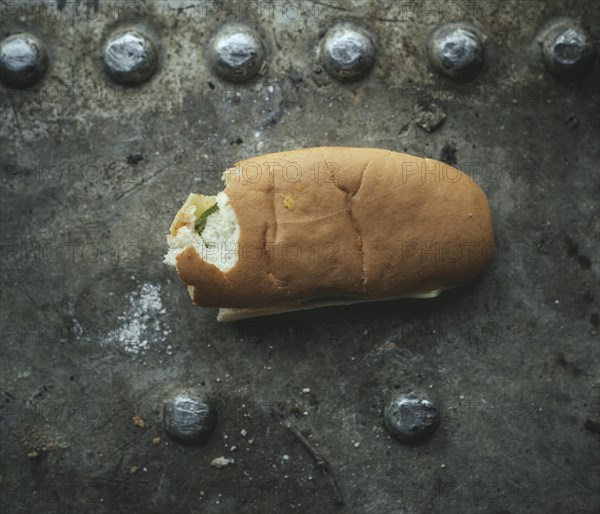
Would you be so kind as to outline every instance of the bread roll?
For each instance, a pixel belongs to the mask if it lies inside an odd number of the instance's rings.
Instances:
[[[467,175],[439,161],[380,149],[332,147],[319,147],[263,155],[242,161],[224,173],[225,190],[215,196],[192,194],[173,220],[168,238],[169,250],[164,262],[175,266],[182,281],[187,284],[194,303],[201,306],[221,308],[218,319],[224,321],[330,305],[408,297],[430,297],[473,278],[488,266],[495,252],[491,213],[485,194]]]

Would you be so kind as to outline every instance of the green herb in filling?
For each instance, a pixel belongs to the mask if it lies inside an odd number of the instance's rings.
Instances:
[[[208,216],[212,214],[218,210],[218,206],[215,202],[215,204],[202,213],[200,217],[196,220],[195,225],[195,229],[200,235],[205,227]]]

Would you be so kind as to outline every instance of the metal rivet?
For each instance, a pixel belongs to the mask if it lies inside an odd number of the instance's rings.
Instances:
[[[139,84],[148,79],[155,71],[158,60],[158,53],[154,42],[146,35],[134,30],[129,30],[112,35],[105,45],[103,54],[106,71],[117,81],[126,84]]]
[[[587,33],[579,26],[575,20],[562,18],[549,23],[541,33],[539,38],[542,50],[542,60],[548,70],[552,73],[559,75],[572,73],[582,71],[590,59],[592,52],[590,39]]]
[[[436,70],[448,77],[458,79],[471,77],[481,68],[484,56],[484,47],[482,35],[478,29],[470,24],[462,22],[442,24],[431,33],[427,46],[429,60]]]
[[[48,53],[46,47],[36,36],[25,33],[20,33],[6,37],[0,44],[0,80],[10,87],[19,88],[26,88],[35,84],[40,81],[46,72],[48,67]]]
[[[329,29],[320,43],[319,52],[321,62],[326,71],[333,77],[340,81],[352,81],[364,77],[371,69],[375,63],[376,50],[371,35],[364,29],[348,23],[341,23]]]
[[[386,407],[384,415],[386,427],[394,437],[403,442],[416,443],[425,441],[433,435],[439,423],[439,416],[437,408],[427,397],[413,393],[399,395],[393,398]]]
[[[249,80],[258,74],[264,72],[266,52],[264,43],[258,32],[251,27],[241,23],[232,23],[223,26],[212,38],[208,47],[208,61],[214,72],[222,79],[233,82],[241,82]]]
[[[191,394],[184,393],[178,395],[171,401],[163,403],[163,420],[165,429],[169,435],[179,440],[188,442],[202,440],[209,436],[214,429],[217,421],[217,415],[216,408],[212,404],[205,401],[198,396]]]

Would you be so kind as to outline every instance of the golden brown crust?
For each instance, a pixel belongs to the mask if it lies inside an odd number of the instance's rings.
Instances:
[[[468,176],[441,162],[384,150],[365,148],[319,147],[259,156],[237,163],[238,174],[230,179],[225,189],[240,226],[237,264],[226,273],[201,259],[191,246],[177,257],[179,277],[193,288],[194,303],[207,307],[245,308],[278,307],[324,297],[376,298],[397,297],[403,293],[443,288],[470,280],[488,266],[493,255],[494,247],[491,213],[485,194]]]

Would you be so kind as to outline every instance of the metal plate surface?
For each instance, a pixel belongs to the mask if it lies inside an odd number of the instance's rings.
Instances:
[[[599,72],[595,55],[582,76],[553,76],[542,64],[538,35],[550,21],[566,17],[581,23],[597,56],[600,33],[600,3],[592,0],[378,1],[215,2],[194,0],[109,2],[58,0],[54,2],[2,2],[0,39],[22,31],[36,35],[48,50],[48,70],[41,82],[23,90],[0,84],[1,187],[1,506],[5,513],[216,513],[227,512],[579,514],[597,512],[600,506],[600,437],[590,421],[600,422],[599,347]],[[216,310],[194,307],[173,269],[164,266],[165,236],[174,214],[191,190],[213,194],[222,189],[220,173],[237,161],[257,154],[314,146],[377,147],[445,160],[469,174],[488,193],[498,246],[493,265],[477,281],[430,300],[406,300],[317,310],[222,325],[216,322]],[[427,37],[440,23],[469,21],[484,34],[485,54],[481,70],[471,79],[456,83],[439,74],[427,61]],[[217,77],[206,60],[212,35],[226,22],[253,26],[264,40],[266,69],[251,81],[231,83]],[[327,29],[341,22],[355,23],[373,37],[376,64],[365,78],[343,83],[328,75],[316,50]],[[385,405],[394,394],[410,391],[428,395],[442,414],[438,430],[427,443],[407,446],[391,438],[382,423]],[[115,31],[136,29],[155,43],[159,64],[149,79],[138,85],[119,85],[103,68],[103,46]],[[162,405],[181,391],[196,391],[217,404],[219,420],[212,436],[201,445],[183,445],[168,437],[162,425]],[[287,421],[303,431],[329,464],[344,503],[337,505],[329,479],[286,425]],[[236,461],[218,470],[210,462],[221,455]]]

